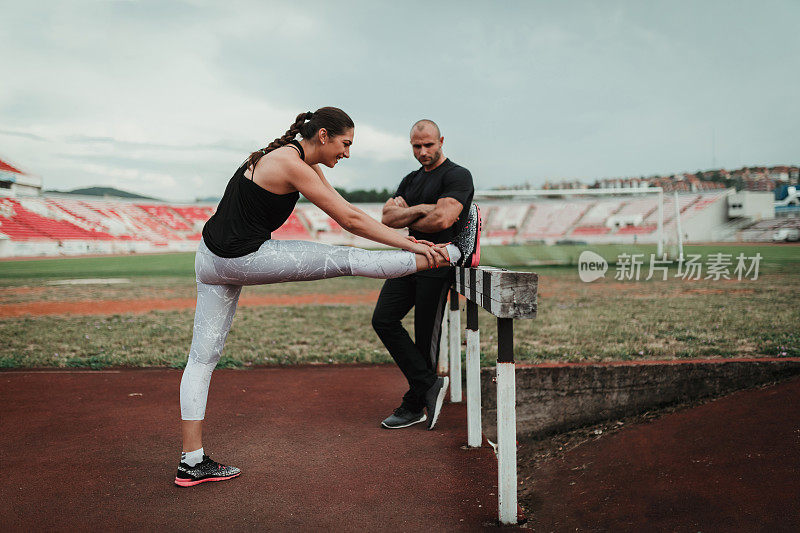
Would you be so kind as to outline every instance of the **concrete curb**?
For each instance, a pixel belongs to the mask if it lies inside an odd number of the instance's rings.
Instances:
[[[764,358],[756,359],[674,360],[666,361],[517,365],[516,375],[517,425],[518,435],[536,437],[565,431],[610,419],[638,414],[652,409],[695,399],[711,397],[776,381],[800,374],[800,358]],[[483,368],[481,373],[482,423],[486,436],[493,440],[496,436],[496,401],[495,368]]]

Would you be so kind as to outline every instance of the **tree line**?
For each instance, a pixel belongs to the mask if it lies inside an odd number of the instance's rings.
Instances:
[[[384,203],[394,195],[395,191],[386,188],[382,189],[362,189],[348,190],[336,187],[336,190],[344,199],[351,203]],[[305,198],[301,197],[300,202],[308,202]]]

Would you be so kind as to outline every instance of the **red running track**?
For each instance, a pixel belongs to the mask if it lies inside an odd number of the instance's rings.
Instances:
[[[60,530],[331,531],[471,531],[490,526],[497,517],[496,462],[491,449],[466,450],[465,406],[446,403],[436,428],[428,432],[422,424],[401,430],[384,430],[378,424],[398,405],[405,388],[403,375],[393,366],[308,366],[282,368],[214,371],[203,443],[214,459],[241,467],[243,475],[228,481],[181,488],[173,484],[180,452],[178,390],[181,372],[172,370],[127,370],[119,372],[0,372],[0,459],[3,475],[0,491],[2,531]]]
[[[696,407],[666,415],[651,422],[628,427],[618,432],[575,448],[561,458],[547,461],[531,472],[533,484],[533,504],[527,507],[528,527],[536,531],[598,531],[621,532],[659,531],[680,532],[800,532],[800,378],[766,388],[741,391]]]
[[[152,370],[112,372],[0,372],[0,459],[4,478],[0,488],[3,530],[93,530],[370,531],[470,531],[496,529],[496,462],[490,449],[465,450],[465,406],[447,404],[436,430],[429,432],[419,425],[396,431],[378,429],[378,422],[394,408],[405,388],[400,372],[392,366],[310,366],[302,367],[216,371],[212,384],[205,444],[215,459],[242,467],[244,474],[233,480],[183,489],[172,485],[178,456],[178,371]],[[800,522],[800,378],[771,387],[741,392],[589,442],[539,466],[533,473],[533,503],[526,509],[532,531],[799,531]]]

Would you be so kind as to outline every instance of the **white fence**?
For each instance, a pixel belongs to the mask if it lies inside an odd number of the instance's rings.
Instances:
[[[467,419],[467,442],[469,447],[480,447],[482,443],[480,367],[480,336],[478,324],[478,307],[481,307],[496,317],[498,330],[498,351],[496,371],[497,391],[497,423],[498,493],[499,520],[501,524],[516,524],[518,519],[517,490],[516,423],[515,365],[513,351],[513,323],[515,319],[535,318],[537,310],[538,274],[530,272],[519,272],[491,267],[455,268],[455,283],[450,295],[449,327],[442,329],[439,370],[443,371],[447,364],[442,362],[443,354],[448,354],[452,402],[460,402],[462,398],[461,383],[461,333],[458,294],[467,298],[466,353]]]

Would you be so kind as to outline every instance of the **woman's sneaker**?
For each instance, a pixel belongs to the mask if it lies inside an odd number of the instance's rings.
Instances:
[[[194,466],[190,466],[183,462],[179,463],[177,474],[175,480],[175,484],[183,487],[187,487],[210,481],[223,481],[240,475],[241,471],[237,468],[220,464],[210,459],[210,457],[204,455],[202,461]]]
[[[454,265],[464,267],[478,267],[480,260],[480,247],[481,221],[480,210],[476,204],[471,204],[466,224],[460,233],[454,238],[453,243],[461,253],[461,258]]]

